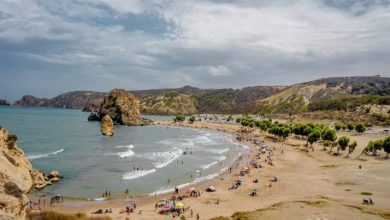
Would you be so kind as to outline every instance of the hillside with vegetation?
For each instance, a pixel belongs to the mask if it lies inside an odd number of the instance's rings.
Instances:
[[[292,115],[303,112],[326,111],[355,111],[360,107],[366,105],[389,105],[390,85],[390,77],[371,76],[373,77],[348,77],[326,78],[304,83],[292,85],[269,97],[259,101],[254,112],[261,114],[288,114]]]
[[[147,97],[141,100],[140,108],[142,112],[146,114],[169,115],[174,115],[179,114],[190,115],[195,114],[197,110],[196,107],[196,101],[191,95],[181,94],[175,91],[165,93],[163,96],[155,96]]]

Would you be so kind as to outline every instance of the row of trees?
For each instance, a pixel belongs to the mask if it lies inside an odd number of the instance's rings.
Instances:
[[[187,119],[186,118],[184,115],[180,114],[179,114],[177,115],[176,115],[174,119],[173,119],[175,123],[178,122],[183,122]],[[194,123],[195,119],[196,120],[195,116],[192,116],[188,118],[188,122],[190,123]]]
[[[335,147],[337,147],[337,155],[341,151],[348,149],[348,155],[354,151],[357,145],[356,141],[350,143],[350,139],[344,135],[338,139],[337,138],[336,130],[330,128],[321,124],[305,123],[307,124],[297,124],[289,123],[291,124],[280,123],[276,121],[273,123],[271,119],[263,120],[255,120],[249,116],[245,116],[240,119],[237,119],[237,122],[240,122],[242,126],[247,127],[256,127],[283,140],[284,140],[292,133],[300,138],[304,138],[308,141],[306,145],[311,147],[314,151],[313,144],[321,140],[323,141],[324,150],[326,150],[326,147],[330,147],[330,152]]]
[[[364,123],[358,122],[360,123],[352,123],[344,124],[336,123],[335,125],[335,129],[338,131],[342,129],[343,130],[347,130],[347,128],[350,132],[351,131],[355,130],[360,133],[364,132],[366,129],[366,127]]]

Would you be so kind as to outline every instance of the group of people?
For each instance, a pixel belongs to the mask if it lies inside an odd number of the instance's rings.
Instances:
[[[111,195],[110,191],[108,191],[106,190],[102,195],[103,198],[107,198],[111,197]]]

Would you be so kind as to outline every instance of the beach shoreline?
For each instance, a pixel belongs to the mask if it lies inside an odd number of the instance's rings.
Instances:
[[[230,166],[236,166],[235,171],[245,166],[246,163],[249,162],[250,154],[250,147],[248,147],[249,143],[237,140],[236,134],[234,130],[227,130],[215,128],[210,128],[206,126],[197,126],[197,124],[181,123],[174,123],[165,120],[163,121],[155,121],[151,126],[168,127],[190,129],[212,130],[222,132],[229,135],[231,141],[243,148],[234,158],[233,160],[219,171],[212,174],[193,179],[195,180],[204,178],[205,179],[195,183],[192,181],[177,185],[181,190],[185,190],[191,187],[200,187],[204,188],[217,180],[221,178],[226,179],[232,178],[231,172],[230,174],[228,170]],[[150,201],[159,200],[166,197],[174,192],[174,188],[166,189],[166,192],[158,192],[154,197],[155,191],[147,194],[126,196],[111,198],[96,198],[96,199],[68,197],[64,196],[65,202],[60,205],[47,207],[41,205],[41,210],[53,210],[53,208],[61,212],[71,213],[74,208],[83,210],[86,208],[99,206],[105,203],[112,205],[120,205],[127,202],[135,202],[141,204],[148,204]],[[49,196],[38,195],[40,191],[32,191],[28,196],[32,201],[36,202],[39,200],[45,200],[49,203]],[[213,176],[212,178],[208,178],[209,176]]]
[[[211,185],[216,187],[218,191],[211,193],[203,192],[201,197],[185,198],[184,203],[200,215],[200,219],[208,219],[218,216],[230,216],[237,211],[246,212],[262,209],[267,210],[277,204],[282,204],[277,207],[282,209],[283,204],[289,204],[286,211],[268,219],[275,219],[288,218],[289,214],[298,216],[302,218],[304,213],[315,215],[319,214],[311,204],[325,202],[332,211],[335,207],[338,211],[333,211],[331,215],[342,216],[345,211],[339,208],[353,206],[360,207],[362,195],[358,192],[369,191],[375,195],[374,199],[379,203],[374,210],[369,211],[373,213],[390,211],[386,206],[390,196],[385,186],[390,180],[385,178],[374,183],[365,181],[367,177],[378,171],[377,162],[370,158],[365,162],[333,156],[319,150],[307,152],[304,147],[305,141],[295,137],[290,137],[282,142],[273,140],[271,136],[256,129],[244,128],[237,124],[230,124],[208,122],[182,123],[175,123],[167,121],[159,121],[154,124],[160,126],[168,126],[198,128],[216,130],[235,135],[237,142],[249,146],[248,160],[254,158],[258,152],[257,146],[252,142],[257,138],[273,148],[273,157],[275,164],[271,166],[261,159],[264,168],[254,169],[247,175],[243,177],[244,185],[236,190],[227,190],[235,179],[234,173],[226,173],[207,181],[196,184],[196,188],[202,190]],[[103,214],[117,220],[129,218],[134,219],[171,219],[172,216],[159,215],[153,205],[158,201],[166,198],[171,195],[168,193],[161,195],[139,198],[102,201],[80,206],[71,201],[45,208],[43,210],[52,210],[63,213],[84,213],[90,216],[103,216],[101,215],[92,215],[91,212],[101,209],[112,208],[113,214]],[[129,215],[118,213],[134,201],[138,204],[136,212]],[[372,138],[370,135],[352,136],[365,144]],[[289,210],[288,207],[302,203],[306,211],[302,214],[299,209]],[[355,219],[362,215],[356,212],[350,211],[344,219]],[[276,176],[281,180],[269,187],[272,176]],[[248,195],[253,189],[257,189],[259,195],[253,198]],[[360,170],[357,174],[356,167],[363,162],[366,170]],[[385,170],[389,168],[388,163],[382,163],[379,170]],[[251,183],[255,178],[260,180],[259,184]],[[186,218],[191,218],[189,212],[185,213]],[[320,150],[323,146],[316,145]],[[181,193],[186,189],[180,189]],[[369,217],[361,219],[373,219]]]

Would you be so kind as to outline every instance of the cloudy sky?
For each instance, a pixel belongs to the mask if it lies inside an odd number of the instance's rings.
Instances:
[[[254,85],[290,84],[330,76],[372,75],[379,74],[390,77],[390,0],[288,0],[93,0],[0,0],[0,98],[15,100],[26,94],[31,94],[41,97],[50,97],[72,90],[84,90],[107,91],[114,87],[130,89],[145,89],[191,85],[204,88],[240,87]]]

